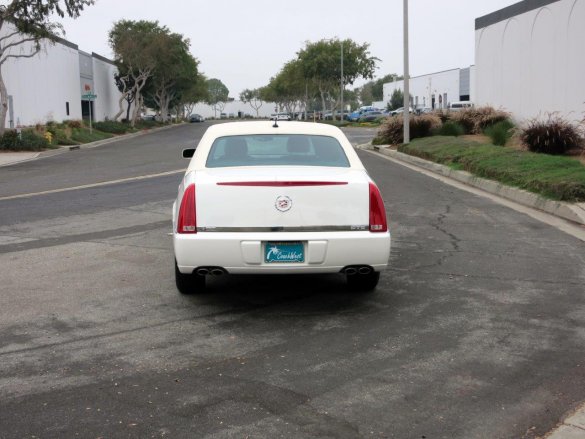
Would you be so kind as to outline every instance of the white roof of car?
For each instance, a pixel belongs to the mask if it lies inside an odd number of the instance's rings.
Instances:
[[[204,136],[217,137],[239,135],[262,134],[296,134],[319,135],[327,135],[336,137],[344,134],[337,127],[325,124],[308,122],[278,121],[278,128],[274,128],[274,120],[268,120],[266,121],[258,121],[236,122],[217,124],[210,126]]]

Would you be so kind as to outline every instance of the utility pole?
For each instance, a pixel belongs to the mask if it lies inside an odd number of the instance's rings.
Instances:
[[[341,93],[340,97],[341,103],[341,117],[340,121],[344,120],[344,90],[343,69],[343,40],[339,40],[341,41],[341,74],[340,81]]]
[[[404,109],[403,113],[404,127],[404,144],[410,143],[410,129],[409,124],[410,120],[410,103],[409,80],[409,43],[408,38],[409,34],[408,23],[408,0],[403,0],[403,8],[404,16],[403,20],[404,36]]]

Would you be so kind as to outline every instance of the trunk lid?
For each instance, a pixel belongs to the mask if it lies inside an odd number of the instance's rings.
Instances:
[[[315,167],[288,167],[225,168],[198,170],[195,177],[196,194],[197,224],[199,228],[248,229],[252,230],[263,228],[271,230],[309,228],[319,230],[367,230],[369,221],[369,179],[365,171],[347,168]]]

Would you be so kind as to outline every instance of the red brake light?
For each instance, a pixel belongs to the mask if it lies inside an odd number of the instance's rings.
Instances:
[[[383,201],[379,190],[374,183],[370,182],[369,186],[370,204],[369,208],[370,212],[369,221],[369,228],[370,232],[387,232],[388,228],[387,223],[386,214]]]
[[[182,234],[188,234],[197,233],[196,214],[195,191],[195,185],[191,184],[186,189],[183,195],[178,216],[177,229],[177,233]]]

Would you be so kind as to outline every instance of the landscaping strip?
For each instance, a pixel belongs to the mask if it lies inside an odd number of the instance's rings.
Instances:
[[[577,203],[585,202],[585,166],[578,161],[567,157],[533,153],[514,149],[479,143],[455,137],[434,136],[428,138],[416,139],[409,144],[399,146],[398,151],[404,153],[442,164],[446,165],[455,170],[463,170],[477,176],[497,181],[506,185],[517,187],[553,200]]]
[[[585,226],[585,203],[570,203],[551,200],[530,192],[503,184],[492,180],[481,178],[465,171],[460,171],[444,165],[428,161],[417,157],[402,153],[384,146],[374,146],[373,149],[385,155],[402,162],[448,177],[452,179],[487,192],[529,207],[540,210],[561,218],[566,219]],[[365,149],[364,145],[359,147]]]

